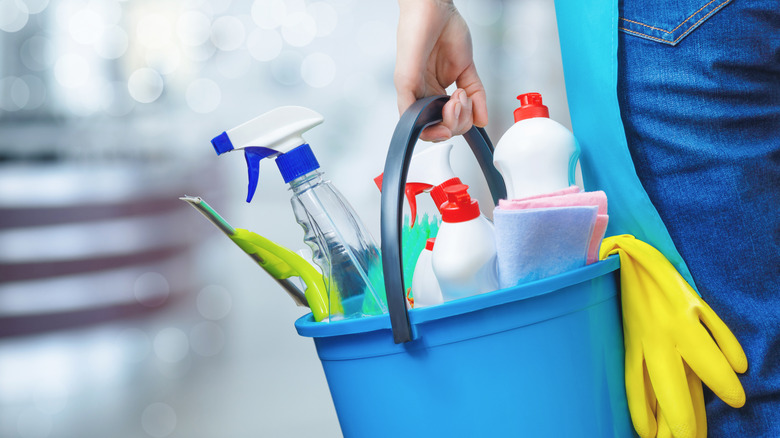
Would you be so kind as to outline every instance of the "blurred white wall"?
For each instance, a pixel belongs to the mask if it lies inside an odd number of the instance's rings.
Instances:
[[[289,208],[289,194],[272,163],[263,163],[259,188],[251,205],[245,204],[246,174],[243,156],[234,153],[217,158],[209,142],[216,135],[279,105],[303,105],[322,113],[326,122],[306,135],[327,175],[350,201],[374,235],[379,238],[379,194],[372,179],[379,174],[398,117],[393,82],[397,6],[394,2],[275,0],[0,0],[0,209],[16,209],[20,199],[43,201],[52,186],[71,187],[80,193],[92,193],[64,176],[43,187],[29,187],[22,178],[52,169],[49,176],[117,167],[137,176],[135,199],[171,199],[184,194],[205,196],[235,226],[252,230],[292,249],[303,248],[302,233]],[[160,285],[166,292],[143,313],[22,335],[0,334],[0,437],[89,437],[340,436],[338,422],[312,341],[296,334],[292,323],[307,310],[295,306],[276,284],[184,203],[166,233],[188,233],[190,271],[186,274],[147,267],[125,283],[96,279],[79,294],[81,300],[116,292],[116,299],[142,300],[144,284]],[[541,91],[553,118],[569,126],[553,3],[545,0],[455,0],[472,31],[476,63],[488,93],[490,121],[487,130],[495,143],[511,124],[516,94]],[[452,166],[475,191],[487,211],[491,207],[486,188],[464,143],[456,138]],[[0,231],[0,248],[0,265],[14,261],[29,245],[14,228]],[[3,317],[3,294],[16,295],[28,282],[4,283],[0,277],[0,323]],[[33,299],[23,304],[33,313],[40,300]],[[61,294],[65,306],[77,297]],[[421,198],[421,209],[434,208]]]

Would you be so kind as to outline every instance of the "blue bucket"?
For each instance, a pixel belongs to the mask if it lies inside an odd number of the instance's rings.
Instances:
[[[394,344],[389,315],[317,324],[309,314],[295,323],[299,335],[313,338],[330,390],[344,437],[452,436],[457,437],[631,437],[633,432],[627,408],[624,384],[624,355],[618,296],[618,258],[612,258],[577,270],[524,285],[420,309],[412,309],[409,314],[415,336],[411,342]]]
[[[330,390],[343,434],[347,437],[440,437],[634,437],[624,388],[624,353],[619,301],[619,259],[615,257],[563,274],[530,283],[407,312],[401,271],[400,240],[402,192],[412,150],[422,128],[441,119],[441,109],[448,97],[430,97],[417,102],[402,116],[393,138],[385,168],[382,193],[382,253],[389,314],[331,322],[314,322],[311,313],[295,321],[298,334],[313,338]],[[503,182],[492,164],[492,146],[483,130],[474,128],[464,135],[481,166],[495,200],[504,196]]]

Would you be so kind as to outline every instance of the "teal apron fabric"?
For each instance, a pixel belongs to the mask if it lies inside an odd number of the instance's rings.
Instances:
[[[687,266],[678,252],[663,222],[647,195],[638,177],[628,148],[617,96],[618,0],[555,0],[556,12],[568,101],[574,133],[581,147],[581,165],[585,190],[603,190],[608,196],[610,217],[607,235],[630,234],[650,244],[663,253],[694,288],[696,287]]]

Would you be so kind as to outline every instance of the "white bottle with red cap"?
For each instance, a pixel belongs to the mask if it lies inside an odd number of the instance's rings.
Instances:
[[[442,293],[437,279],[433,271],[432,264],[432,252],[435,245],[435,238],[428,238],[424,249],[420,254],[416,263],[412,279],[412,292],[414,299],[414,308],[420,308],[440,304],[443,302]]]
[[[503,177],[507,192],[507,199],[517,199],[551,192],[566,188],[575,184],[575,170],[580,152],[579,146],[572,132],[562,125],[549,118],[549,110],[542,102],[542,96],[538,93],[528,93],[517,96],[522,105],[514,111],[515,124],[509,128],[496,145],[493,158],[494,164]]]
[[[442,223],[437,235],[432,255],[432,267],[439,284],[444,302],[492,291],[498,288],[496,268],[496,251],[493,224],[480,213],[478,202],[470,197],[467,191],[468,186],[461,184],[444,188],[448,201],[441,207]]]

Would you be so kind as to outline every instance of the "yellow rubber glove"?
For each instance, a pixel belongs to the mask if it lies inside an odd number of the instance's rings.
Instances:
[[[700,382],[704,382],[715,394],[732,407],[741,407],[745,402],[745,393],[735,373],[747,370],[747,357],[733,334],[708,305],[703,301],[663,255],[653,247],[627,234],[605,238],[600,248],[600,260],[617,253],[621,258],[621,295],[625,352],[625,375],[628,404],[634,426],[640,437],[655,437],[658,432],[678,438],[703,436],[696,431],[703,428],[706,434],[706,420]],[[659,430],[656,414],[663,424]],[[691,373],[685,374],[689,366]]]

